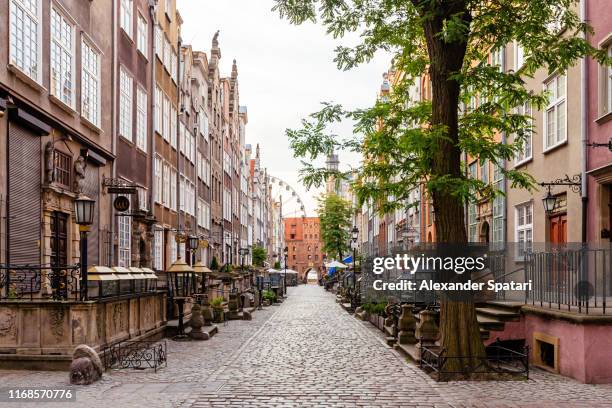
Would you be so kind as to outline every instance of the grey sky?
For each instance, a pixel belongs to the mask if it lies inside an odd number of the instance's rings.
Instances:
[[[369,64],[346,72],[339,71],[333,61],[335,48],[342,41],[346,45],[353,43],[348,40],[335,40],[326,34],[322,26],[309,23],[294,27],[271,11],[274,0],[177,0],[178,8],[183,19],[182,38],[184,42],[192,45],[194,49],[210,52],[211,40],[215,31],[220,30],[219,38],[222,55],[221,64],[221,74],[225,76],[230,73],[233,58],[237,59],[240,88],[240,104],[248,106],[249,122],[246,132],[247,143],[260,144],[263,165],[268,168],[269,173],[291,184],[305,202],[308,215],[314,215],[316,206],[315,197],[320,191],[306,191],[298,180],[299,161],[293,158],[285,133],[285,128],[298,128],[302,118],[319,109],[321,101],[331,101],[343,104],[348,107],[366,107],[373,103],[382,80],[382,74],[389,66],[389,58],[382,54]],[[340,156],[342,165],[358,163],[358,158],[345,153]],[[349,123],[335,130],[342,133],[353,131]]]

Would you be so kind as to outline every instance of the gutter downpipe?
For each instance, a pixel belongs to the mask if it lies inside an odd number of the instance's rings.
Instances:
[[[155,172],[155,123],[157,122],[155,104],[156,82],[156,57],[157,53],[155,37],[155,30],[157,30],[157,18],[156,16],[157,0],[149,0],[149,10],[152,23],[153,33],[151,48],[151,95],[150,102],[152,122],[151,129],[151,135],[149,139],[150,163],[151,163],[150,176],[151,184],[150,188],[149,203],[150,212],[154,215],[156,191]]]
[[[582,141],[581,168],[581,209],[582,213],[581,228],[581,242],[584,247],[587,242],[588,200],[587,165],[588,155],[588,122],[588,60],[586,56],[581,59],[581,137]],[[586,0],[580,0],[580,16],[583,23],[588,22],[587,7]],[[589,40],[586,31],[582,33],[584,40]]]
[[[111,139],[111,151],[114,157],[111,169],[111,177],[116,178],[116,170],[117,154],[116,150],[117,132],[117,123],[116,119],[117,105],[117,95],[116,91],[118,87],[114,86],[112,88],[112,111],[111,132],[113,136]],[[118,61],[117,25],[117,2],[113,2],[112,9],[112,45],[113,49],[112,56],[113,61],[112,78],[111,83],[116,85],[117,71],[119,66]],[[113,204],[110,207],[110,231],[111,237],[114,237],[115,229],[115,210]],[[115,247],[111,238],[109,266],[112,266],[115,259]]]

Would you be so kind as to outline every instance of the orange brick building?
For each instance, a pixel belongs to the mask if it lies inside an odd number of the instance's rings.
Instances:
[[[288,268],[295,270],[299,273],[299,279],[303,281],[309,270],[314,269],[321,273],[323,261],[322,243],[320,233],[320,221],[318,217],[297,217],[293,218],[284,218],[285,234],[285,241],[288,248]]]

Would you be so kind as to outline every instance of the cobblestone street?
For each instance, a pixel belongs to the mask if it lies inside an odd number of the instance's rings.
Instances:
[[[157,372],[117,371],[105,374],[103,380],[93,386],[77,388],[78,407],[134,407],[293,406],[431,407],[575,407],[612,406],[612,386],[583,385],[569,379],[534,369],[528,381],[436,383],[384,343],[382,335],[369,324],[358,321],[341,309],[330,294],[313,285],[291,288],[288,299],[280,306],[272,306],[254,313],[252,321],[232,321],[226,326],[221,325],[219,334],[209,341],[180,343],[168,340],[168,367]],[[68,386],[67,373],[49,372],[0,371],[2,386],[36,386],[53,387]]]

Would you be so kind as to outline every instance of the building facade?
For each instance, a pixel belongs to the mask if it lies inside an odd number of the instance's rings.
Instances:
[[[314,270],[320,273],[323,269],[323,244],[320,233],[320,221],[318,217],[295,217],[284,219],[284,240],[288,250],[288,254],[287,267],[298,272],[298,280],[305,281],[307,275],[310,270]]]

